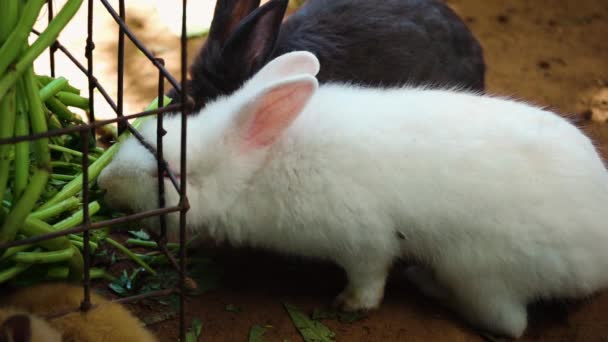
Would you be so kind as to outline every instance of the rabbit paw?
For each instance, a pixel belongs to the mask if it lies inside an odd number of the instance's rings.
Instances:
[[[464,286],[458,286],[454,287],[453,307],[458,311],[473,324],[494,336],[504,336],[512,338],[519,338],[523,333],[527,325],[527,316],[526,305],[511,294],[499,280],[494,282],[490,281],[480,282],[473,284],[469,283]]]
[[[379,307],[383,297],[387,274],[387,272],[380,272],[376,270],[368,272],[363,272],[357,269],[357,272],[347,271],[349,282],[346,288],[338,295],[334,301],[333,306],[338,309],[349,312],[364,311],[375,309]]]
[[[365,312],[369,310],[378,308],[381,302],[382,294],[378,295],[377,290],[363,289],[358,290],[351,288],[347,288],[337,296],[333,303],[333,307],[341,311],[350,312]]]

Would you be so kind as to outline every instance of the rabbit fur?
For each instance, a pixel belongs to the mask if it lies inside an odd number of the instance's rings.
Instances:
[[[187,213],[188,232],[203,232],[219,241],[270,249],[290,254],[331,260],[345,269],[349,283],[335,301],[343,310],[365,310],[379,307],[390,266],[399,258],[415,260],[420,265],[408,270],[410,277],[425,293],[440,298],[474,325],[499,335],[521,336],[527,324],[526,304],[537,299],[586,296],[608,284],[608,210],[608,174],[592,142],[569,122],[554,113],[522,102],[450,89],[441,90],[412,87],[381,89],[345,84],[327,84],[319,87],[315,76],[320,68],[315,55],[304,51],[285,54],[270,62],[233,95],[219,98],[187,121],[187,172],[179,178],[186,183],[190,209]],[[107,191],[106,199],[113,207],[139,211],[157,208],[157,160],[134,138],[129,138],[99,177],[99,186]],[[181,117],[166,118],[165,158],[170,166],[179,166]],[[151,143],[156,142],[156,119],[143,123],[140,133]],[[166,179],[167,205],[177,205],[180,197]],[[179,214],[168,214],[169,230],[176,235]],[[159,226],[155,218],[145,221],[151,229]]]
[[[288,0],[271,0],[259,7],[260,0],[223,0],[217,2],[207,41],[201,48],[189,69],[191,77],[187,86],[187,94],[194,99],[193,112],[197,111],[206,104],[219,96],[231,94],[264,65],[275,57],[292,51],[305,50],[315,54],[323,66],[316,78],[322,83],[339,81],[378,86],[400,86],[406,83],[442,86],[458,86],[480,91],[484,89],[485,68],[482,47],[464,23],[443,1],[433,0],[308,0],[283,22]],[[167,94],[176,102],[180,100],[180,94],[174,88]]]

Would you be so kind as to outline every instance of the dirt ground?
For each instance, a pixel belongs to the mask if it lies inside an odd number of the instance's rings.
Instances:
[[[585,131],[596,141],[604,156],[608,156],[608,124],[602,121],[602,93],[608,86],[608,0],[448,0],[449,4],[463,17],[482,44],[488,68],[487,81],[489,93],[510,96],[550,107],[585,124]],[[225,272],[221,288],[187,300],[188,321],[197,316],[203,323],[203,341],[244,341],[253,324],[268,325],[266,341],[302,341],[282,306],[282,302],[289,302],[308,312],[328,304],[344,284],[344,276],[341,270],[329,265],[290,259],[257,251],[227,251],[217,257]],[[337,333],[336,341],[482,341],[481,337],[455,316],[433,301],[424,298],[396,272],[389,282],[382,308],[363,320],[349,325],[330,320],[324,322]],[[530,312],[530,325],[522,341],[608,341],[608,291],[580,302],[535,305]],[[166,60],[168,69],[175,75],[179,75],[178,39],[162,26],[159,16],[144,0],[132,0],[127,10],[130,26],[147,47]],[[138,112],[156,95],[157,73],[129,43],[126,50],[125,112]],[[96,19],[96,74],[112,95],[116,90],[116,29],[106,14],[103,19]],[[84,16],[82,12],[71,26],[73,36],[66,35],[66,44],[76,48],[82,47]],[[176,340],[177,320],[170,320],[150,327],[165,341]],[[203,41],[199,38],[189,41],[189,58]],[[72,71],[60,69],[60,73],[72,80],[82,77]],[[240,313],[229,312],[225,308],[228,303],[242,308]],[[99,101],[98,114],[103,117],[109,113]]]

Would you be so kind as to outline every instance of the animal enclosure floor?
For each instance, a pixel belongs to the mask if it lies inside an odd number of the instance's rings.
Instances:
[[[603,104],[594,99],[608,84],[608,0],[449,0],[449,4],[463,17],[482,44],[488,68],[487,83],[490,93],[522,99],[552,108],[566,115],[585,120],[595,107],[593,114],[600,113]],[[268,325],[265,336],[267,341],[302,341],[281,303],[288,302],[309,313],[328,304],[344,284],[343,273],[338,269],[327,265],[289,260],[263,253],[237,252],[218,259],[225,271],[222,288],[188,299],[187,322],[197,317],[202,320],[202,341],[245,341],[252,325]],[[433,301],[423,298],[420,293],[396,274],[390,281],[382,307],[367,318],[350,324],[329,320],[323,322],[336,332],[336,341],[482,341],[481,337],[458,318]],[[530,310],[530,325],[522,341],[608,341],[608,290],[582,302],[540,305]],[[127,9],[129,25],[146,46],[165,59],[168,69],[179,79],[179,41],[159,23],[158,14],[151,10],[149,2],[134,0]],[[156,95],[157,72],[131,44],[127,44],[125,58],[125,107],[127,112],[138,112]],[[96,20],[96,72],[100,81],[114,94],[116,90],[116,29],[108,18]],[[595,116],[596,121],[587,120],[585,129],[601,149],[604,157],[608,157],[608,124]],[[176,341],[177,319],[172,319],[150,327],[164,341]],[[188,44],[190,60],[203,39],[191,39]],[[144,315],[161,308],[135,307],[136,311]],[[229,303],[242,309],[238,314],[225,309]],[[85,5],[77,19],[86,13]],[[96,110],[103,116],[104,110]]]

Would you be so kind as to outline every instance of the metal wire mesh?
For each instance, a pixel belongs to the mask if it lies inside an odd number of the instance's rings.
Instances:
[[[165,69],[163,60],[155,57],[137,38],[126,24],[125,0],[119,0],[118,13],[107,0],[98,0],[112,17],[119,27],[117,44],[118,58],[118,72],[117,97],[115,102],[95,77],[93,54],[95,47],[93,34],[94,0],[87,0],[87,34],[85,54],[87,66],[83,66],[66,48],[57,41],[50,48],[50,66],[51,76],[55,78],[55,53],[61,52],[80,70],[87,76],[90,106],[88,114],[89,124],[48,131],[44,133],[0,139],[0,145],[40,139],[78,132],[81,138],[82,166],[83,174],[82,181],[83,223],[73,228],[5,243],[0,245],[0,251],[8,248],[42,241],[75,233],[83,233],[83,255],[84,261],[83,300],[79,308],[73,309],[87,311],[92,308],[90,297],[90,280],[91,260],[90,231],[156,216],[160,216],[161,233],[157,240],[160,250],[165,253],[179,272],[179,281],[178,288],[160,290],[123,298],[115,301],[123,303],[156,296],[162,296],[177,292],[179,296],[179,339],[184,342],[186,332],[185,315],[186,248],[185,243],[186,212],[189,208],[186,192],[186,142],[188,97],[182,91],[180,103],[163,107],[164,81],[168,80],[173,87],[179,91],[186,88],[187,68],[186,6],[188,0],[182,0],[182,29],[180,41],[181,53],[181,84]],[[96,128],[117,122],[119,134],[128,129],[157,159],[158,174],[169,173],[172,184],[181,196],[178,206],[165,207],[165,192],[163,179],[159,177],[158,188],[159,200],[158,209],[135,213],[117,218],[92,223],[89,213],[89,181],[88,177],[89,157],[89,148],[88,143],[90,134],[94,134]],[[158,109],[127,115],[123,114],[124,70],[124,52],[125,36],[136,46],[158,70]],[[163,158],[163,115],[167,112],[181,112],[180,183],[171,172]],[[179,212],[179,261],[175,260],[166,247],[166,224],[165,215],[172,212]],[[138,133],[127,120],[157,114],[157,139],[155,148]],[[95,121],[94,91],[98,91],[116,114],[116,119]],[[47,0],[48,22],[54,18],[54,12],[52,0]]]

